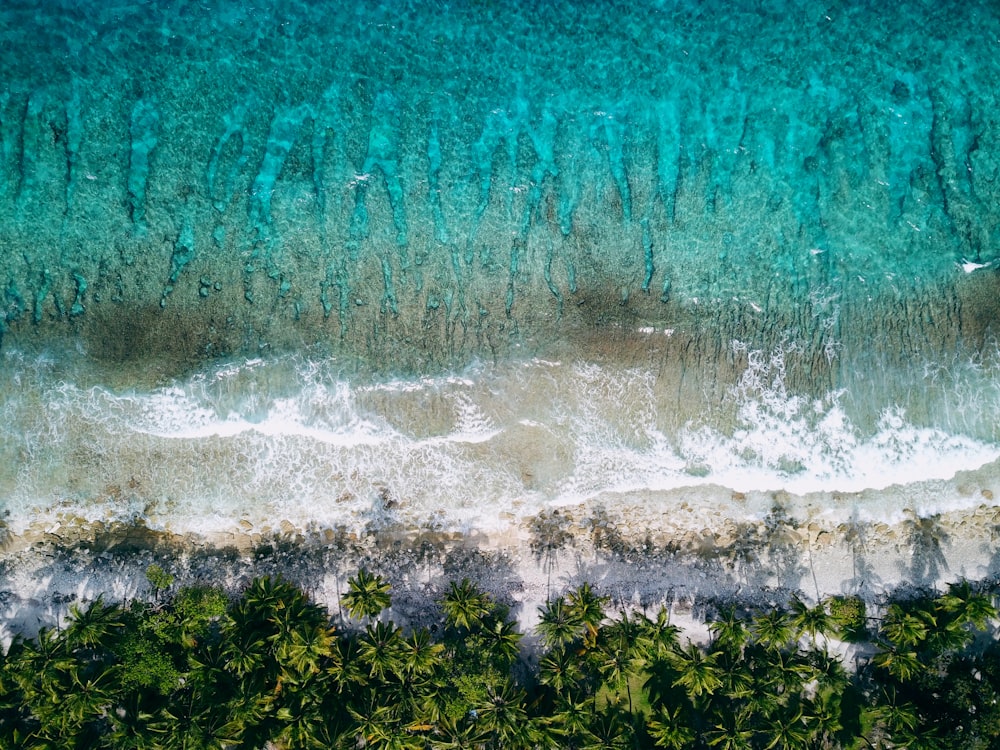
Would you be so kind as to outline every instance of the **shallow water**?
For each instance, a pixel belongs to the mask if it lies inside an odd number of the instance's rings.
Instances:
[[[15,528],[58,513],[136,518],[177,529],[206,531],[290,519],[296,524],[389,522],[472,529],[613,492],[661,492],[712,483],[736,490],[847,491],[947,478],[1000,457],[1000,360],[995,343],[1000,312],[1000,135],[996,124],[1000,15],[991,3],[905,3],[890,11],[860,3],[809,4],[542,2],[245,3],[7,3],[0,12],[0,501]]]

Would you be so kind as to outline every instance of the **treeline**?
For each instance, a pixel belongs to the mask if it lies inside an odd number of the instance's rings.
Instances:
[[[642,748],[965,748],[1000,748],[1000,656],[993,628],[997,613],[991,595],[962,582],[943,594],[893,602],[871,618],[858,598],[832,598],[812,607],[793,597],[790,607],[753,612],[724,610],[709,622],[709,645],[687,642],[662,609],[655,617],[623,611],[609,618],[607,601],[585,584],[548,604],[541,611],[534,659],[526,659],[522,635],[507,609],[467,580],[451,584],[441,601],[439,621],[428,627],[402,629],[387,618],[391,592],[385,579],[361,570],[340,602],[348,617],[335,619],[298,588],[280,579],[258,578],[235,600],[213,588],[182,588],[168,596],[173,581],[155,566],[148,575],[160,592],[157,603],[134,601],[124,606],[99,601],[75,610],[64,630],[43,629],[35,639],[15,639],[0,662],[0,747],[10,750],[293,748],[393,749]],[[845,668],[842,652],[855,662]]]

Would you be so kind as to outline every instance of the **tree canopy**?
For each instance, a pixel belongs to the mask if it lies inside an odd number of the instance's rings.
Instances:
[[[350,618],[340,622],[293,584],[271,576],[256,579],[236,596],[208,587],[178,587],[162,569],[152,571],[154,602],[113,603],[102,599],[72,609],[66,628],[15,639],[0,660],[0,747],[33,749],[222,750],[228,748],[381,748],[418,749],[601,748],[736,749],[901,747],[989,749],[1000,745],[1000,651],[994,632],[997,616],[992,592],[968,582],[957,583],[944,593],[891,601],[870,617],[862,601],[844,597],[809,604],[794,596],[787,607],[721,609],[709,623],[709,643],[684,640],[664,608],[653,617],[628,609],[609,617],[607,600],[586,584],[546,603],[539,612],[537,662],[526,659],[520,630],[507,609],[469,579],[450,584],[440,597],[438,621],[419,627],[402,626],[388,619],[390,583],[363,569],[351,578],[342,603]],[[845,636],[865,643],[855,668],[849,670],[827,646]]]

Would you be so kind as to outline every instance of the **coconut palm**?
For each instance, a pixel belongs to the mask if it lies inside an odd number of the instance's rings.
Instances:
[[[390,594],[391,586],[380,576],[361,568],[355,576],[348,579],[348,591],[342,598],[342,602],[351,616],[357,619],[373,618],[379,615],[382,611],[390,606],[391,600]]]
[[[340,697],[348,697],[356,688],[368,685],[370,678],[370,665],[361,658],[359,640],[355,638],[339,638],[334,643],[331,658],[326,667],[326,676],[330,681],[335,693]]]
[[[978,630],[985,630],[989,620],[997,618],[997,611],[988,595],[975,593],[967,580],[950,585],[948,593],[938,599],[939,604],[943,610],[953,615],[962,626],[969,625]]]
[[[713,636],[713,647],[718,648],[732,654],[737,655],[741,654],[748,641],[749,631],[745,621],[737,615],[735,608],[727,608],[720,614],[719,618],[709,623],[709,629]]]
[[[632,743],[635,734],[631,714],[624,716],[621,710],[612,705],[608,705],[605,709],[595,714],[590,725],[591,740],[585,747],[589,750],[626,750]]]
[[[770,718],[761,733],[763,750],[773,750],[777,748],[784,750],[797,750],[808,746],[810,738],[810,733],[804,721],[802,711],[799,707],[794,710],[786,712],[779,712],[779,715]]]
[[[891,604],[882,623],[881,630],[882,635],[896,648],[915,648],[920,646],[927,638],[930,631],[936,624],[934,617],[930,612],[919,610],[912,612],[907,612],[899,604]]]
[[[881,689],[875,696],[875,704],[870,713],[873,723],[873,729],[877,732],[887,733],[892,737],[916,732],[920,724],[916,707],[911,703],[900,697],[895,687],[889,686]]]
[[[65,681],[62,686],[59,704],[59,713],[63,718],[79,726],[106,716],[115,699],[115,689],[119,683],[118,678],[118,669],[116,665],[97,665],[93,668],[88,668],[89,665],[74,664],[65,674]]]
[[[312,625],[304,622],[293,629],[288,638],[282,640],[276,650],[276,656],[283,669],[283,677],[286,682],[319,673],[326,659],[332,655],[334,634],[333,629],[323,625]]]
[[[751,630],[757,641],[766,648],[774,650],[783,648],[789,645],[793,638],[793,628],[789,617],[785,612],[775,609],[762,615],[758,615],[752,620]]]
[[[520,652],[520,642],[522,635],[517,628],[517,623],[512,620],[502,620],[498,619],[488,627],[484,627],[481,632],[487,648],[494,663],[506,670],[517,660]]]
[[[720,669],[718,663],[719,653],[705,654],[695,643],[690,643],[684,648],[678,648],[675,652],[674,661],[678,674],[673,684],[684,689],[692,700],[700,699],[704,696],[710,696],[723,685]]]
[[[624,685],[628,702],[629,714],[633,713],[633,703],[631,690],[630,679],[637,667],[645,662],[637,654],[638,644],[627,636],[631,626],[627,626],[623,629],[617,629],[607,628],[608,636],[599,646],[598,657],[598,670],[608,685],[614,690],[618,690]],[[624,619],[626,613],[621,613]],[[621,620],[614,624],[619,625]]]
[[[680,628],[669,623],[669,613],[667,609],[661,606],[654,621],[644,617],[639,618],[639,623],[641,630],[640,640],[645,644],[650,659],[659,659],[668,658],[674,651],[679,643]]]
[[[488,685],[486,689],[486,699],[481,705],[476,707],[477,720],[491,736],[494,746],[502,748],[528,747],[530,743],[528,717],[525,708],[525,694],[513,686],[507,679],[501,686]]]
[[[230,716],[218,707],[210,704],[206,706],[177,706],[173,711],[163,710],[149,726],[151,734],[157,738],[157,750],[226,750],[237,745],[242,736],[243,725],[241,721]]]
[[[359,641],[359,647],[358,654],[363,663],[369,667],[369,676],[373,678],[384,679],[389,675],[395,675],[402,671],[402,656],[403,646],[400,629],[391,623],[377,622],[374,626],[369,625]]]
[[[399,655],[403,674],[410,677],[423,677],[431,675],[441,663],[441,657],[444,651],[443,645],[433,642],[429,631],[425,628],[421,628],[414,631],[401,642]]]
[[[483,592],[467,578],[463,578],[460,584],[450,583],[449,589],[442,602],[442,608],[449,626],[456,629],[474,630],[479,628],[492,610],[492,601],[488,594]]]
[[[742,660],[734,660],[728,655],[719,661],[718,665],[720,669],[721,684],[716,692],[734,701],[740,701],[760,695],[767,695],[767,692],[758,692],[760,686],[756,682],[753,675],[750,671],[748,663]]]
[[[686,720],[682,706],[674,706],[672,709],[662,705],[653,718],[647,722],[647,729],[656,746],[670,750],[682,750],[693,746],[696,735],[695,731]]]
[[[734,711],[723,711],[714,717],[714,723],[703,732],[703,736],[708,745],[719,750],[751,750],[754,731],[749,725],[750,715],[744,710],[736,710]]]
[[[626,692],[630,714],[633,708],[630,678],[649,664],[654,651],[650,633],[656,629],[649,620],[642,615],[631,616],[622,609],[618,618],[601,630],[597,652],[599,670],[609,685],[617,689],[624,685]]]
[[[605,613],[609,597],[596,595],[589,584],[585,582],[575,589],[569,592],[566,598],[570,614],[581,622],[585,630],[588,647],[592,647],[597,634],[598,629],[605,618]]]
[[[544,655],[539,662],[539,682],[551,688],[558,695],[569,693],[578,687],[584,675],[580,660],[577,655],[564,649],[556,649]]]
[[[65,641],[69,649],[106,647],[111,645],[124,626],[121,607],[115,604],[105,605],[102,594],[83,611],[75,605],[70,607],[71,620],[64,634]]]
[[[244,627],[239,620],[233,620],[233,626],[226,630],[226,637],[223,648],[223,654],[226,660],[226,667],[239,677],[252,674],[263,667],[268,655],[268,648],[266,637],[250,627]]]
[[[594,709],[592,698],[586,698],[574,699],[569,697],[558,700],[555,705],[553,712],[547,721],[551,733],[557,736],[561,740],[557,746],[562,747],[578,747],[587,740],[589,733],[589,727]]]
[[[817,636],[826,636],[832,629],[833,623],[822,601],[811,608],[797,596],[793,596],[790,603],[791,613],[791,624],[797,634],[809,634],[811,641],[815,644]]]
[[[348,711],[354,723],[347,731],[342,743],[346,746],[373,747],[384,747],[397,732],[398,722],[392,706],[382,705],[372,692],[363,707],[348,706]]]
[[[803,712],[803,719],[809,729],[814,746],[829,747],[834,745],[833,739],[843,728],[841,721],[841,694],[836,691],[824,691],[818,693],[814,701],[806,702]]]
[[[884,669],[899,680],[906,682],[910,680],[925,669],[916,652],[912,651],[891,648],[878,652],[872,659],[872,665]]]
[[[568,605],[564,597],[549,601],[544,607],[538,608],[541,615],[540,620],[536,628],[540,634],[543,642],[547,648],[558,648],[567,646],[579,637],[581,633],[583,622],[582,618]]]
[[[832,687],[837,694],[842,693],[850,681],[841,659],[831,656],[826,650],[812,649],[805,656],[806,660],[812,668],[812,675],[820,681],[821,686]]]
[[[430,746],[435,750],[480,750],[488,739],[488,734],[478,722],[455,718],[445,714],[435,726],[432,734],[429,738]]]

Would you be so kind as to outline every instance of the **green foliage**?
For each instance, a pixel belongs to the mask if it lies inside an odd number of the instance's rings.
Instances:
[[[170,575],[158,564],[151,564],[146,570],[146,579],[155,590],[163,590],[168,589],[174,584],[174,576]]]
[[[864,601],[858,597],[850,597],[838,596],[828,599],[826,603],[829,609],[831,619],[835,627],[836,634],[843,640],[850,642],[860,642],[866,637],[866,607]]]
[[[65,630],[43,630],[32,640],[15,639],[0,660],[0,748],[124,748],[140,749],[270,747],[286,750],[301,748],[569,748],[667,748],[678,750],[889,747],[982,749],[1000,747],[1000,643],[983,631],[997,619],[991,595],[960,582],[943,595],[888,602],[865,649],[872,656],[851,672],[827,648],[827,631],[863,633],[867,617],[861,600],[837,598],[812,607],[793,597],[788,608],[751,612],[725,611],[709,625],[711,644],[682,643],[665,609],[654,618],[623,611],[608,619],[605,601],[585,585],[543,606],[538,631],[543,648],[534,671],[521,662],[521,635],[506,609],[468,580],[451,584],[442,599],[440,618],[433,628],[404,629],[390,621],[371,619],[388,605],[388,582],[360,571],[345,598],[354,617],[368,619],[341,632],[332,627],[329,613],[292,584],[275,578],[257,578],[232,602],[216,588],[181,588],[159,603],[108,604],[99,599],[88,607],[74,607]]]
[[[389,594],[391,587],[382,577],[362,569],[358,571],[356,576],[348,580],[348,591],[342,598],[343,604],[351,616],[356,618],[375,617],[390,605],[391,599]]]
[[[490,613],[492,605],[490,597],[480,590],[468,578],[464,578],[460,583],[450,582],[449,590],[442,602],[442,608],[445,614],[447,623],[452,628],[471,631],[479,628],[484,620]]]

